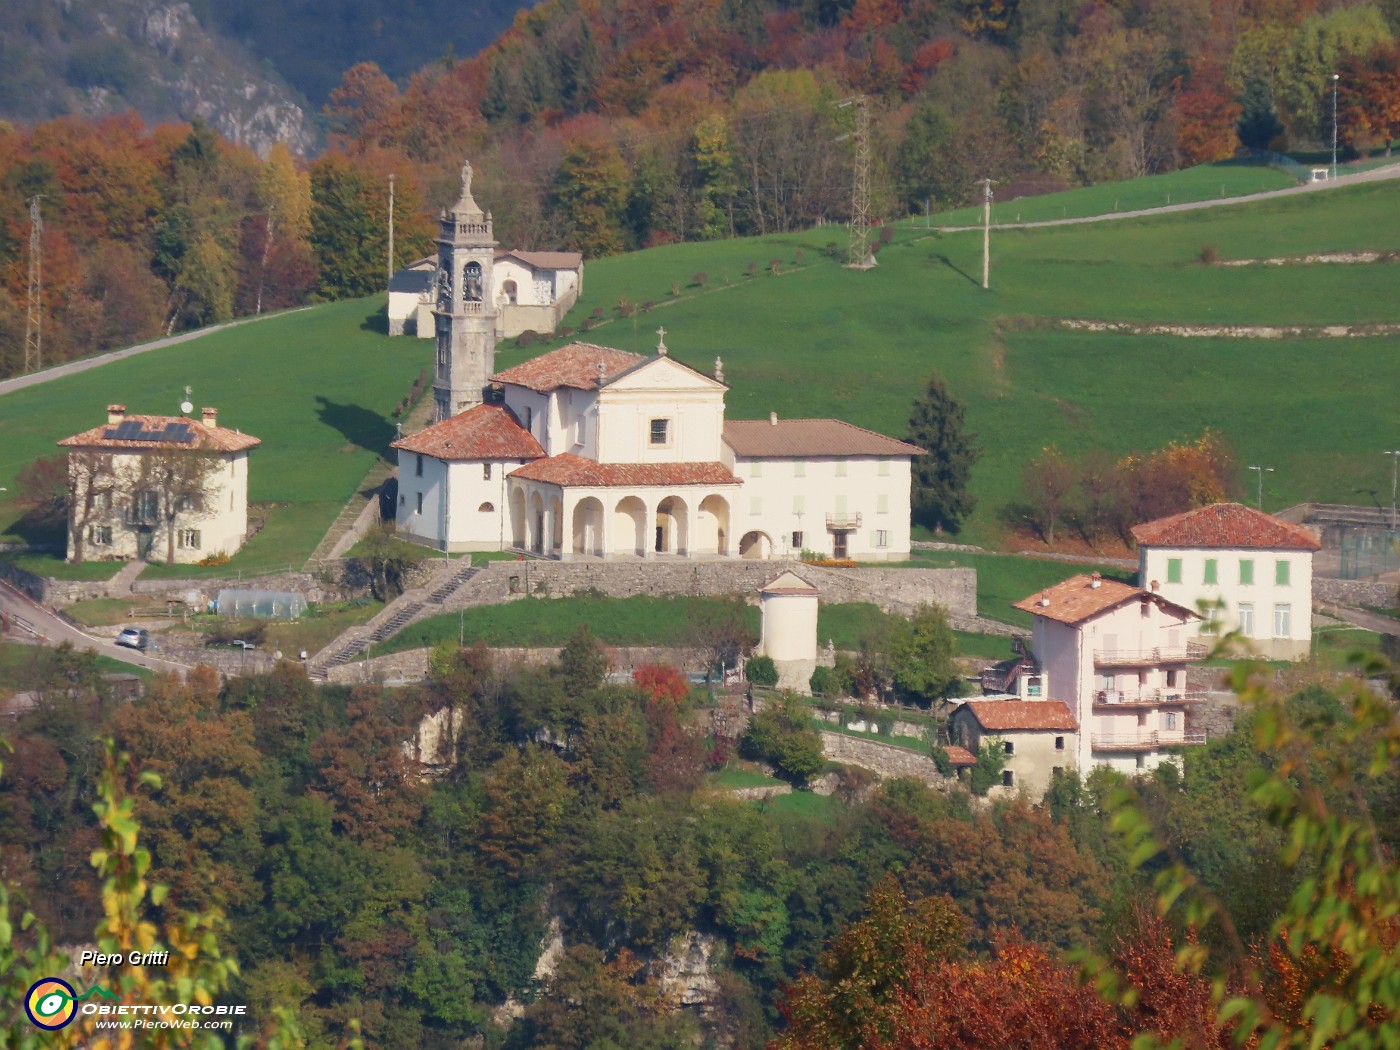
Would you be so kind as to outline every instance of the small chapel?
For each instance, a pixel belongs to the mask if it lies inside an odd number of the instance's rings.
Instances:
[[[441,216],[432,314],[435,343],[434,423],[393,443],[398,457],[397,531],[407,539],[446,551],[509,550],[559,560],[607,559],[796,558],[804,551],[837,559],[902,560],[910,556],[910,461],[924,449],[836,419],[726,420],[723,363],[717,358],[710,374],[670,357],[662,328],[651,356],[577,341],[500,372],[495,371],[496,316],[489,290],[496,256],[491,217],[473,200],[468,163],[458,201]]]

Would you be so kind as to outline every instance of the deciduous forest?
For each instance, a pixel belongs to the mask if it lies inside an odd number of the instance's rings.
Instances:
[[[431,682],[418,689],[315,688],[295,665],[221,684],[210,670],[154,681],[143,700],[116,703],[88,656],[38,650],[29,672],[35,707],[11,726],[0,788],[0,841],[12,901],[37,915],[35,927],[0,924],[0,951],[45,952],[36,930],[63,944],[90,941],[111,893],[89,870],[89,855],[111,837],[110,794],[129,799],[123,830],[149,852],[147,920],[172,929],[197,914],[239,966],[220,978],[232,1000],[249,1003],[252,1030],[292,1015],[311,1045],[454,1047],[478,1036],[490,1047],[717,1046],[819,1048],[1011,1047],[1032,1030],[1045,1048],[1125,1047],[1137,1032],[1226,1048],[1234,1024],[1254,1033],[1370,1032],[1397,1024],[1392,993],[1396,826],[1395,725],[1385,704],[1298,671],[1277,691],[1242,670],[1235,684],[1248,695],[1233,731],[1134,786],[1111,774],[1057,780],[1042,806],[1011,799],[988,805],[898,779],[879,786],[849,770],[824,809],[740,802],[705,778],[743,744],[700,717],[679,676],[655,667],[628,685],[607,684],[608,654],[581,633],[551,666],[530,670],[501,665],[484,650],[439,649]],[[452,705],[458,741],[451,754],[420,755],[405,745],[422,715]],[[676,964],[679,944],[698,950],[707,966]],[[1219,997],[1235,997],[1230,1022],[1217,1015]]]

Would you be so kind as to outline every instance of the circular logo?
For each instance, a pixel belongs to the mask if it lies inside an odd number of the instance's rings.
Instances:
[[[25,1001],[25,1008],[29,1019],[35,1026],[47,1030],[58,1030],[67,1026],[73,1019],[76,1013],[75,1003],[76,995],[71,985],[59,978],[44,978],[34,983],[28,991]]]

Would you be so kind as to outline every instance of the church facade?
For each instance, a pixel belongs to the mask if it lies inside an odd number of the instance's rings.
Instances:
[[[662,336],[654,354],[645,356],[587,343],[573,343],[501,372],[494,371],[494,314],[483,289],[491,286],[494,257],[490,219],[471,198],[468,165],[460,200],[441,220],[434,320],[436,336],[435,423],[394,443],[399,465],[398,530],[403,537],[447,551],[514,550],[558,558],[795,558],[803,549],[829,557],[874,561],[907,559],[910,548],[910,463],[921,448],[836,420],[726,421],[722,362],[709,375],[671,358]]]

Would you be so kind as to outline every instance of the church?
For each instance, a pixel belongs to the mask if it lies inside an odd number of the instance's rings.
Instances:
[[[465,166],[460,199],[441,217],[432,315],[436,353],[433,424],[392,444],[398,455],[397,530],[404,538],[447,551],[514,550],[560,560],[646,558],[796,558],[804,550],[829,558],[875,561],[906,559],[910,550],[910,469],[916,446],[834,419],[725,420],[723,362],[708,375],[669,356],[663,328],[655,352],[647,356],[582,342],[574,342],[499,373],[495,371],[496,316],[490,295],[495,251],[491,217],[473,201],[469,165]]]

